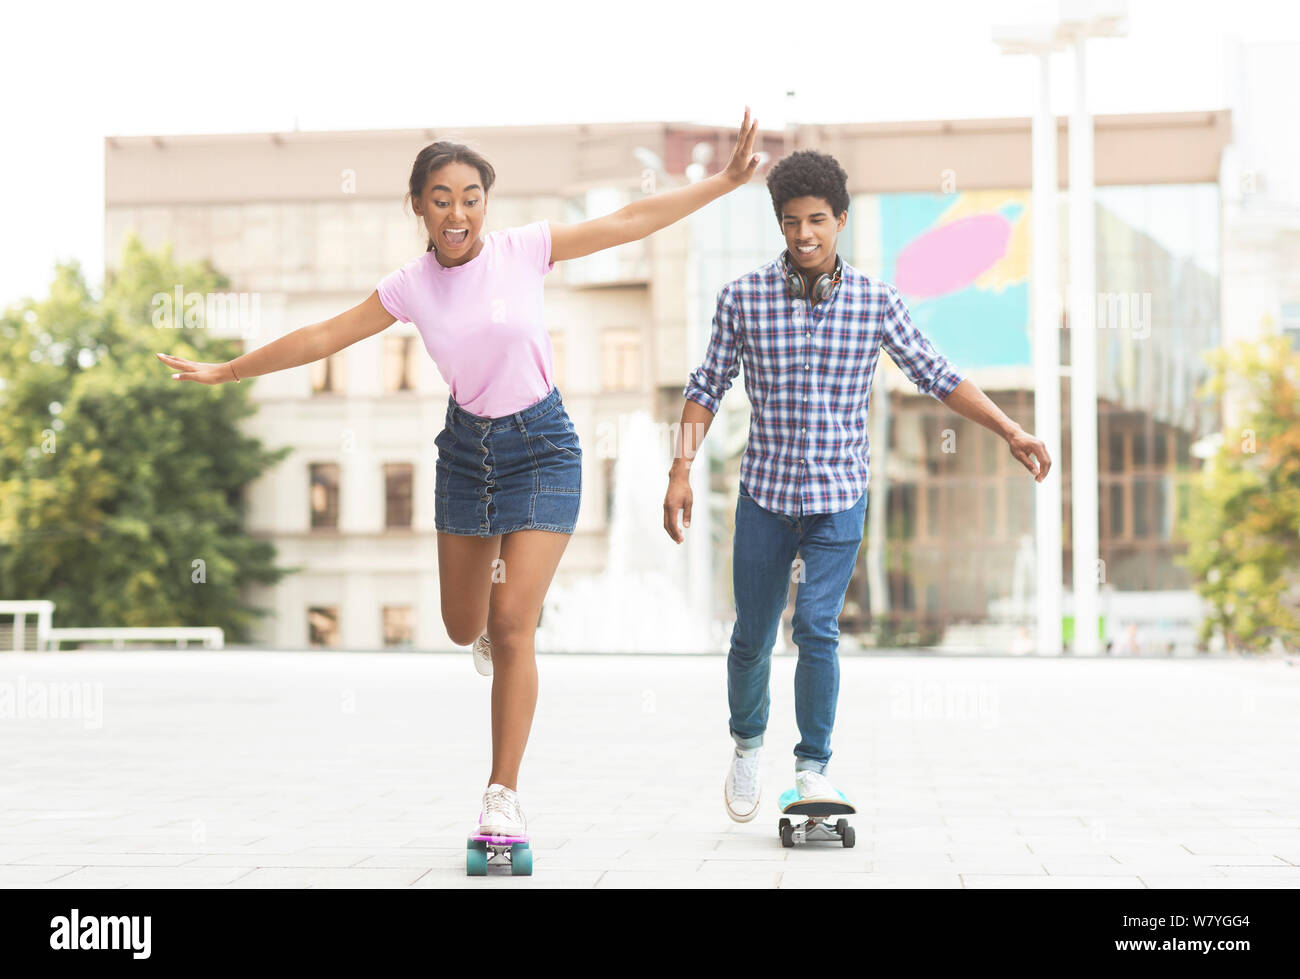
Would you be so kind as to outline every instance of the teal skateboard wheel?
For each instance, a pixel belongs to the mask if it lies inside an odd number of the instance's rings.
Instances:
[[[467,848],[467,876],[486,876],[487,872],[488,859],[486,848],[482,844],[470,841]]]
[[[532,851],[527,843],[520,843],[512,846],[510,851],[511,869],[512,876],[531,876],[533,867],[532,862]]]

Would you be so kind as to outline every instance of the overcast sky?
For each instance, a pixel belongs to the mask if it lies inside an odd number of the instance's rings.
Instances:
[[[841,122],[1029,115],[1036,100],[1034,59],[1002,56],[990,39],[992,25],[1036,19],[1056,4],[1002,0],[908,0],[801,3],[652,0],[581,2],[442,2],[286,3],[231,0],[218,4],[122,1],[103,4],[9,3],[1,16],[7,45],[0,66],[3,122],[0,161],[0,305],[46,291],[55,260],[77,258],[98,288],[103,264],[103,138],[108,135],[250,132],[649,120],[737,125],[748,102],[764,127],[780,128],[791,110],[803,121]],[[1227,105],[1223,67],[1226,36],[1253,41],[1300,41],[1300,5],[1277,0],[1129,0],[1129,36],[1090,42],[1089,101],[1095,113],[1214,109]],[[1066,115],[1074,95],[1070,57],[1058,54],[1054,64],[1055,109]],[[799,94],[792,110],[784,93],[790,88]]]

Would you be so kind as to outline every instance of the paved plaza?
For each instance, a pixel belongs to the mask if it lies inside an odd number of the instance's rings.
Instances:
[[[476,675],[469,655],[227,651],[0,653],[0,887],[384,888],[509,887],[1059,888],[1300,887],[1300,669],[1279,658],[1059,659],[903,655],[845,656],[830,775],[857,804],[855,849],[815,842],[784,850],[778,838],[776,798],[793,782],[793,655],[774,658],[772,720],[763,757],[763,804],[754,822],[735,825],[723,812],[722,785],[729,757],[723,656],[541,656],[541,701],[519,788],[536,855],[533,878],[466,878],[465,845],[488,773],[489,680]]]

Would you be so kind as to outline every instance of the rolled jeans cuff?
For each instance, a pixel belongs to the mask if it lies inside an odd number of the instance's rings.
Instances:
[[[733,730],[731,733],[736,746],[742,750],[746,750],[761,747],[763,743],[763,735],[761,734],[752,737],[744,738],[737,736]]]

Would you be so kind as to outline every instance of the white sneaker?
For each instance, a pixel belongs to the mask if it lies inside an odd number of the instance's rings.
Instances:
[[[481,635],[474,643],[472,648],[474,665],[479,675],[490,676],[494,673],[491,656],[491,643],[486,635]]]
[[[795,783],[801,799],[811,799],[835,801],[841,801],[841,796],[827,776],[821,773],[811,770],[801,770],[796,772]]]
[[[759,748],[741,749],[737,746],[734,750],[730,768],[724,786],[724,800],[728,814],[735,822],[746,822],[752,820],[756,814],[761,796],[761,782],[759,768]]]
[[[488,835],[510,837],[526,837],[526,821],[519,804],[517,793],[501,784],[493,783],[486,790],[483,798],[479,829],[479,835]]]

